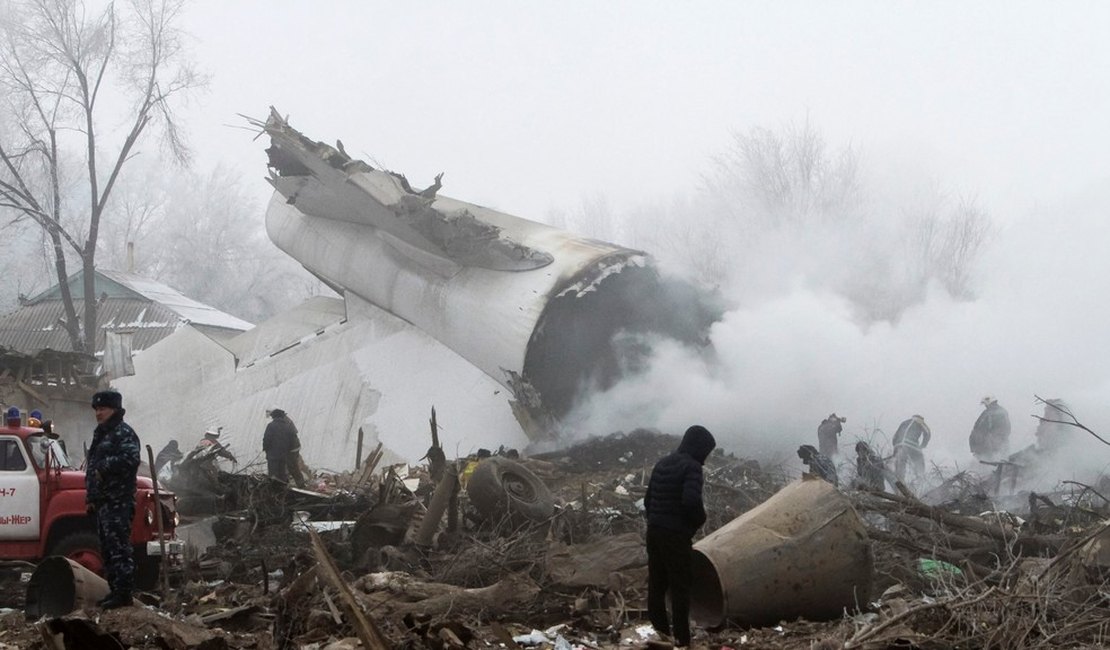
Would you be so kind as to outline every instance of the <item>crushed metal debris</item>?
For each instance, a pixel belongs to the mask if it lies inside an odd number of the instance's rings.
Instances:
[[[148,593],[136,607],[105,612],[92,608],[36,620],[12,609],[0,613],[0,648],[202,648],[206,649],[479,648],[498,643],[510,648],[664,647],[646,621],[646,562],[642,500],[651,465],[677,445],[677,438],[649,430],[590,439],[568,449],[525,457],[510,449],[446,461],[431,453],[435,467],[395,465],[313,477],[314,491],[298,490],[264,478],[219,472],[205,479],[206,498],[196,500],[194,514],[211,536],[210,543],[189,544],[184,565],[170,576],[171,589],[164,599]],[[993,480],[963,473],[946,480],[942,505],[930,505],[899,483],[895,492],[833,487],[813,478],[797,481],[781,470],[717,451],[706,461],[705,501],[711,517],[699,547],[719,561],[715,540],[741,522],[789,512],[799,491],[806,492],[808,520],[849,516],[839,525],[866,537],[871,595],[831,612],[823,606],[804,611],[805,597],[755,626],[738,624],[733,609],[717,628],[695,627],[694,644],[700,647],[823,648],[1086,647],[1105,644],[1110,569],[1108,505],[1093,487],[1074,485],[1059,494],[1027,494],[1025,512],[980,509]],[[27,566],[11,566],[0,590],[9,606],[18,607]],[[472,497],[491,498],[490,483],[502,487],[504,497],[479,506]],[[806,534],[809,524],[788,515],[786,525]],[[810,575],[805,589],[819,589],[828,576]],[[761,606],[783,606],[768,597]],[[821,572],[819,560],[807,572]]]

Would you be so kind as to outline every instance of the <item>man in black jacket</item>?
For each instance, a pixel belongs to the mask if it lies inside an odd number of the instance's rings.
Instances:
[[[662,459],[654,466],[644,500],[644,505],[648,524],[646,540],[649,572],[648,599],[649,620],[660,635],[670,635],[672,627],[668,619],[665,596],[670,591],[674,636],[677,646],[688,646],[690,642],[689,607],[690,602],[692,538],[707,519],[702,498],[703,466],[707,457],[715,447],[715,439],[707,429],[695,424],[687,430],[677,450]]]
[[[273,419],[266,427],[263,438],[263,449],[267,459],[268,475],[283,482],[288,482],[291,474],[297,486],[304,488],[304,482],[299,466],[299,453],[300,445],[298,431],[295,425],[282,409],[273,409],[268,414]]]
[[[95,393],[92,400],[97,426],[86,458],[86,496],[88,513],[96,518],[100,547],[111,592],[99,602],[103,608],[108,609],[131,605],[135,566],[130,538],[135,505],[136,476],[140,461],[140,442],[134,430],[122,420],[125,414],[120,393],[109,390]]]

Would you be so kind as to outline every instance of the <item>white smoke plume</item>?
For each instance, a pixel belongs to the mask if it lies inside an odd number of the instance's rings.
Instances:
[[[974,299],[956,300],[934,282],[928,285],[924,298],[892,321],[861,321],[852,303],[831,287],[821,268],[838,275],[863,249],[856,233],[824,231],[822,244],[781,242],[736,262],[736,267],[754,271],[753,276],[736,278],[721,289],[734,306],[711,330],[711,346],[696,351],[669,341],[656,341],[646,371],[586,400],[570,418],[573,430],[596,433],[650,426],[680,434],[689,424],[700,423],[712,430],[723,448],[764,461],[789,458],[800,443],[816,444],[816,425],[832,411],[847,417],[840,452],[851,458],[854,439],[870,440],[889,453],[891,437],[900,422],[914,414],[923,414],[933,433],[926,460],[946,467],[989,472],[971,457],[967,440],[984,395],[994,395],[1009,412],[1013,423],[1011,451],[1030,445],[1042,409],[1033,396],[1065,399],[1081,422],[1110,439],[1110,267],[1106,252],[1106,221],[1110,197],[1104,193],[1033,210],[1022,218],[1005,223],[979,263],[980,280]],[[1089,481],[1110,465],[1110,449],[1079,429],[1072,429],[1074,445],[1053,477]],[[838,249],[844,252],[825,264],[814,264],[813,258]]]

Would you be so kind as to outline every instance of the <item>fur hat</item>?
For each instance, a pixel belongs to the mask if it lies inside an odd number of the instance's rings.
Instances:
[[[286,416],[286,414],[281,408],[275,408],[270,410],[268,414],[273,418],[277,418]]]
[[[105,407],[115,409],[122,409],[122,396],[119,392],[111,390],[96,392],[92,397],[91,404],[92,408]]]

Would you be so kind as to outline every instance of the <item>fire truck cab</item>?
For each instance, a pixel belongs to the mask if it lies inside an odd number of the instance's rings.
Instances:
[[[0,559],[36,561],[51,555],[61,555],[74,560],[102,576],[104,565],[100,552],[95,519],[86,512],[85,472],[73,466],[58,441],[46,436],[41,429],[24,426],[0,426]],[[135,550],[136,584],[141,588],[153,586],[157,577],[164,540],[167,555],[180,556],[182,546],[174,534],[178,519],[175,495],[160,490],[160,503],[156,502],[151,479],[140,475],[137,479],[135,516],[132,522],[131,541]],[[160,539],[155,508],[162,508],[164,539]]]

